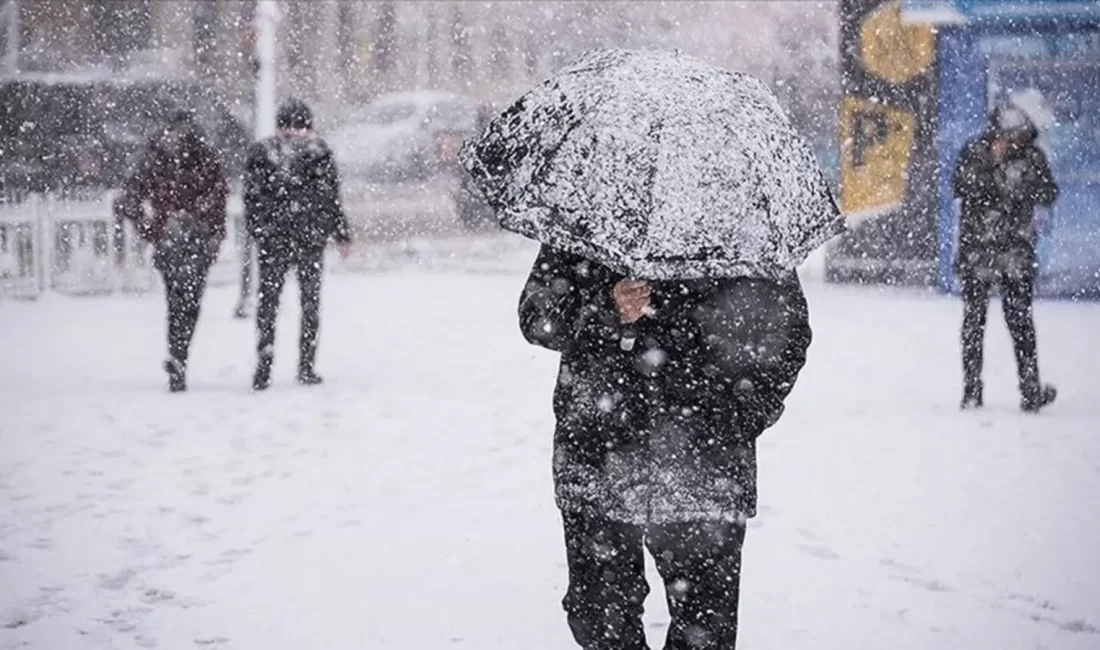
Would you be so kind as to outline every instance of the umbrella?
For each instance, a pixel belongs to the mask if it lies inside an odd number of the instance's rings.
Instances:
[[[839,211],[809,147],[790,125],[776,99],[762,82],[748,75],[718,69],[679,52],[604,50],[589,52],[523,96],[490,123],[480,138],[466,143],[460,155],[475,184],[495,210],[502,227],[548,245],[592,259],[630,276],[652,280],[675,280],[722,277],[776,277],[795,268],[809,253],[843,230]]]

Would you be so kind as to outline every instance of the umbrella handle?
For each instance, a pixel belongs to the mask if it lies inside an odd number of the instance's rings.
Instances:
[[[629,352],[633,350],[636,344],[637,334],[633,328],[626,328],[620,339],[620,348],[624,351]]]

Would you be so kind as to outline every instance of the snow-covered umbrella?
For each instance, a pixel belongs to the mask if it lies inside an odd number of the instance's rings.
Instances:
[[[506,229],[601,263],[629,276],[653,280],[676,280],[723,277],[775,277],[795,268],[814,250],[844,229],[840,214],[822,172],[806,142],[795,131],[767,86],[749,75],[723,70],[678,52],[603,49],[587,53],[526,94],[489,123],[481,137],[467,143],[461,154],[464,165]]]

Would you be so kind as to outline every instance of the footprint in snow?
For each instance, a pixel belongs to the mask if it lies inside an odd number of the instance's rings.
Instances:
[[[880,564],[886,567],[914,574],[921,574],[922,570],[916,566],[903,563],[899,561],[888,558],[880,559]]]
[[[1077,633],[1100,634],[1100,630],[1083,619],[1076,619],[1071,621],[1065,622],[1058,626],[1067,631]]]
[[[799,546],[801,550],[810,555],[817,558],[831,560],[839,559],[840,555],[831,549],[821,544],[800,544]]]
[[[1048,600],[1022,594],[1014,593],[1009,593],[1009,600],[1024,602],[1032,605],[1046,611],[1059,611],[1060,608],[1054,603]]]
[[[30,548],[41,550],[49,550],[52,546],[52,539],[48,538],[40,538],[36,538],[36,539],[27,545]]]
[[[819,540],[819,536],[814,532],[804,528],[800,528],[795,531],[800,537],[806,540],[811,542]]]
[[[952,587],[938,580],[917,578],[909,576],[895,576],[892,578],[924,589],[928,591],[940,593],[945,593],[954,591]]]
[[[140,598],[146,605],[167,606],[172,606],[184,609],[189,609],[195,607],[202,607],[209,603],[193,598],[180,596],[175,591],[151,588],[146,590],[141,594]]]
[[[253,552],[249,549],[238,548],[236,549],[229,549],[222,552],[212,561],[207,563],[210,565],[218,566],[236,563],[240,559],[247,556]]]
[[[126,587],[129,583],[138,573],[137,569],[130,567],[125,568],[110,574],[101,574],[97,580],[97,584],[100,588],[112,590],[120,590]]]
[[[228,506],[234,506],[244,501],[249,495],[245,493],[233,493],[217,499],[218,503]]]
[[[44,613],[42,607],[37,607],[29,603],[24,607],[13,607],[0,612],[0,629],[17,629],[28,625],[43,617]]]
[[[247,475],[245,476],[234,477],[230,482],[233,486],[238,487],[243,487],[251,485],[257,477],[253,475]]]

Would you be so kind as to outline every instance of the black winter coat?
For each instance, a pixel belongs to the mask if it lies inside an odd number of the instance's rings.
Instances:
[[[635,346],[627,351],[611,289],[622,277],[604,267],[546,247],[542,248],[520,299],[520,326],[528,342],[563,353],[553,402],[556,419],[554,471],[557,504],[562,510],[586,512],[638,525],[699,521],[741,521],[756,514],[756,438],[776,420],[804,362],[811,335],[805,298],[795,274],[781,284],[754,280],[732,280],[653,284],[653,314],[628,327]],[[747,363],[739,353],[746,343],[704,325],[716,313],[751,324],[779,306],[786,321],[769,355]],[[723,314],[720,297],[733,289],[756,298],[760,307],[747,314]]]
[[[189,216],[184,220],[194,232],[188,236],[208,240],[209,246],[215,253],[226,232],[228,186],[224,170],[215,152],[207,143],[201,129],[189,123],[166,128],[149,140],[133,173],[127,178],[114,202],[113,210],[120,226],[123,219],[131,220],[143,238],[154,243],[159,242],[169,230],[173,218],[180,212]],[[144,205],[147,200],[152,210],[147,213]]]
[[[323,139],[309,132],[281,132],[276,135],[252,145],[246,163],[244,179],[244,208],[249,229],[261,246],[290,244],[307,248],[323,248],[331,237],[342,244],[350,241],[350,232],[340,196],[340,181],[333,154]]]
[[[991,147],[996,133],[990,132],[969,142],[959,156],[953,184],[954,195],[962,201],[956,270],[961,275],[1008,272],[1034,273],[1036,263],[1035,244],[1036,237],[1035,206],[1049,206],[1057,199],[1058,189],[1045,155],[1035,144],[1036,133],[1033,127],[1028,127],[1021,142],[1015,143],[1002,160],[997,160]]]

